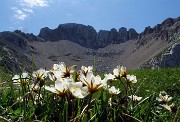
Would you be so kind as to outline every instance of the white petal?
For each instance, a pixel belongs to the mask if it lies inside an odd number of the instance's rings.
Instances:
[[[115,79],[115,76],[111,74],[106,74],[105,77],[107,77],[107,80],[111,80]]]
[[[58,91],[63,92],[64,90],[68,90],[66,89],[68,88],[66,84],[65,84],[61,81],[57,80],[56,82],[55,80],[55,87]]]
[[[55,71],[53,71],[54,76],[57,78],[61,78],[63,73],[59,70]]]
[[[101,84],[101,78],[98,74],[95,78],[94,76],[94,84],[98,84],[96,85]]]
[[[59,70],[59,64],[54,64],[53,66],[53,70]]]
[[[88,72],[94,71],[93,70],[93,66],[88,66]]]
[[[78,88],[82,88],[82,84],[83,86],[82,82],[75,82],[76,87]]]
[[[80,74],[80,81],[85,84],[88,85],[86,81],[86,76],[85,78],[84,74]]]
[[[56,93],[56,90],[54,86],[48,87],[50,86],[45,86],[44,88],[49,91],[52,91],[50,92]]]
[[[141,97],[138,97],[136,98],[138,102],[139,101],[143,98]]]
[[[92,77],[94,77],[93,72],[88,72],[86,76],[87,81],[91,81]]]
[[[64,62],[61,62],[60,65],[60,69],[62,72],[66,72],[66,66]]]
[[[119,71],[116,67],[113,71],[113,74],[118,77],[119,75]]]
[[[79,88],[77,89],[73,92],[72,91],[73,96],[77,97],[78,98],[84,98],[84,96],[82,94],[81,90]]]
[[[28,78],[28,73],[24,72],[24,74],[23,72],[21,77],[24,78]]]
[[[13,75],[15,76],[11,79],[14,80],[19,80],[20,78],[20,76],[18,75]]]
[[[167,101],[173,100],[172,99],[172,97],[168,97]]]

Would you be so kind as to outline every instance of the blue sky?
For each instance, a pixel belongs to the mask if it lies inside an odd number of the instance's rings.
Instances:
[[[44,27],[48,27],[52,29],[57,28],[59,24],[70,23],[76,23],[93,26],[97,31],[101,30],[109,30],[112,28],[116,28],[117,30],[121,27],[126,27],[127,29],[132,28],[136,29],[137,32],[142,32],[145,27],[149,26],[153,27],[157,24],[161,23],[164,20],[169,17],[176,18],[180,16],[180,0],[0,0],[0,32],[5,31],[13,31],[17,29],[21,30],[26,33],[32,33],[36,35],[39,34],[40,29]]]

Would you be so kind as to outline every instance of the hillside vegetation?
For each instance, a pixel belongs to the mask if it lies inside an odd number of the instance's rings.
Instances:
[[[138,91],[141,95],[148,95],[154,92],[156,92],[156,93],[163,90],[167,92],[173,96],[178,98],[180,101],[180,68],[161,68],[157,69],[146,69],[130,71],[130,73],[131,73],[137,76],[138,80],[138,83],[136,85],[140,87]]]
[[[114,81],[108,85],[114,86],[121,91],[120,94],[115,95],[115,94],[111,96],[106,90],[100,89],[95,93],[94,92],[83,99],[77,98],[69,101],[68,96],[66,100],[64,97],[53,94],[49,92],[42,87],[36,91],[32,92],[31,90],[35,90],[33,86],[33,88],[29,85],[24,86],[24,84],[19,85],[13,84],[9,77],[3,77],[8,75],[4,72],[3,68],[0,68],[0,77],[4,79],[0,83],[0,89],[4,89],[0,91],[0,121],[8,122],[15,121],[34,121],[32,120],[41,121],[86,121],[90,120],[95,121],[120,121],[118,120],[127,121],[156,121],[154,122],[172,121],[176,122],[180,121],[180,108],[179,110],[180,102],[180,96],[179,98],[180,90],[180,68],[170,68],[150,69],[127,71],[127,74],[135,75],[137,78],[137,83],[130,86],[130,91],[126,91],[122,83],[126,83],[126,81],[123,77],[118,80]],[[167,97],[173,99],[165,101],[173,108],[166,108],[166,109],[162,107],[158,108],[159,105],[163,105],[165,103],[158,102],[157,99],[162,91],[164,91],[168,94]],[[127,97],[132,93],[142,98],[140,100],[132,102]],[[35,94],[42,94],[38,98],[33,95]],[[21,82],[25,79],[21,79]]]

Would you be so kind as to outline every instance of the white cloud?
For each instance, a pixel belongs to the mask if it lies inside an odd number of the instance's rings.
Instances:
[[[36,7],[44,7],[48,6],[48,1],[46,0],[20,0],[20,5],[22,6],[26,6],[31,8]]]
[[[21,20],[25,20],[28,16],[28,14],[27,14],[22,10],[18,8],[14,7],[10,8],[16,13],[12,16],[16,19]]]
[[[28,8],[26,8],[22,9],[26,12],[31,13],[33,13],[33,10]]]
[[[12,7],[11,9],[14,11],[13,18],[19,20],[23,21],[23,20],[27,19],[27,17],[31,16],[29,15],[35,12],[33,11],[37,8],[43,7],[47,7],[48,5],[48,1],[46,0],[16,0],[17,6],[19,7]]]

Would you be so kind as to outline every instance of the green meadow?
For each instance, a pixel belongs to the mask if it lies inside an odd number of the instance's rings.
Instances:
[[[127,83],[127,78],[122,77],[116,78],[116,80],[107,81],[108,86],[115,86],[116,89],[119,89],[120,93],[110,94],[108,90],[101,88],[89,93],[88,95],[83,98],[73,97],[71,93],[67,93],[67,94],[63,96],[49,91],[44,88],[44,84],[52,84],[48,78],[43,80],[43,84],[40,88],[36,90],[32,90],[31,84],[26,84],[22,83],[23,78],[20,79],[20,85],[13,84],[12,77],[14,77],[6,74],[1,66],[0,71],[0,80],[1,78],[0,87],[0,122],[30,121],[43,122],[45,121],[50,122],[70,122],[68,121],[77,122],[112,122],[116,121],[129,122],[180,122],[180,68],[170,68],[148,69],[130,71],[129,72],[127,68],[127,74],[131,75],[135,75],[137,79],[137,83]],[[164,97],[165,96],[172,99],[166,100],[158,100],[161,91],[165,91]],[[136,95],[137,97],[141,97],[140,100],[129,96]],[[74,73],[73,76],[78,77],[77,73]],[[34,76],[30,74],[30,80]],[[100,75],[104,78],[104,73]]]

